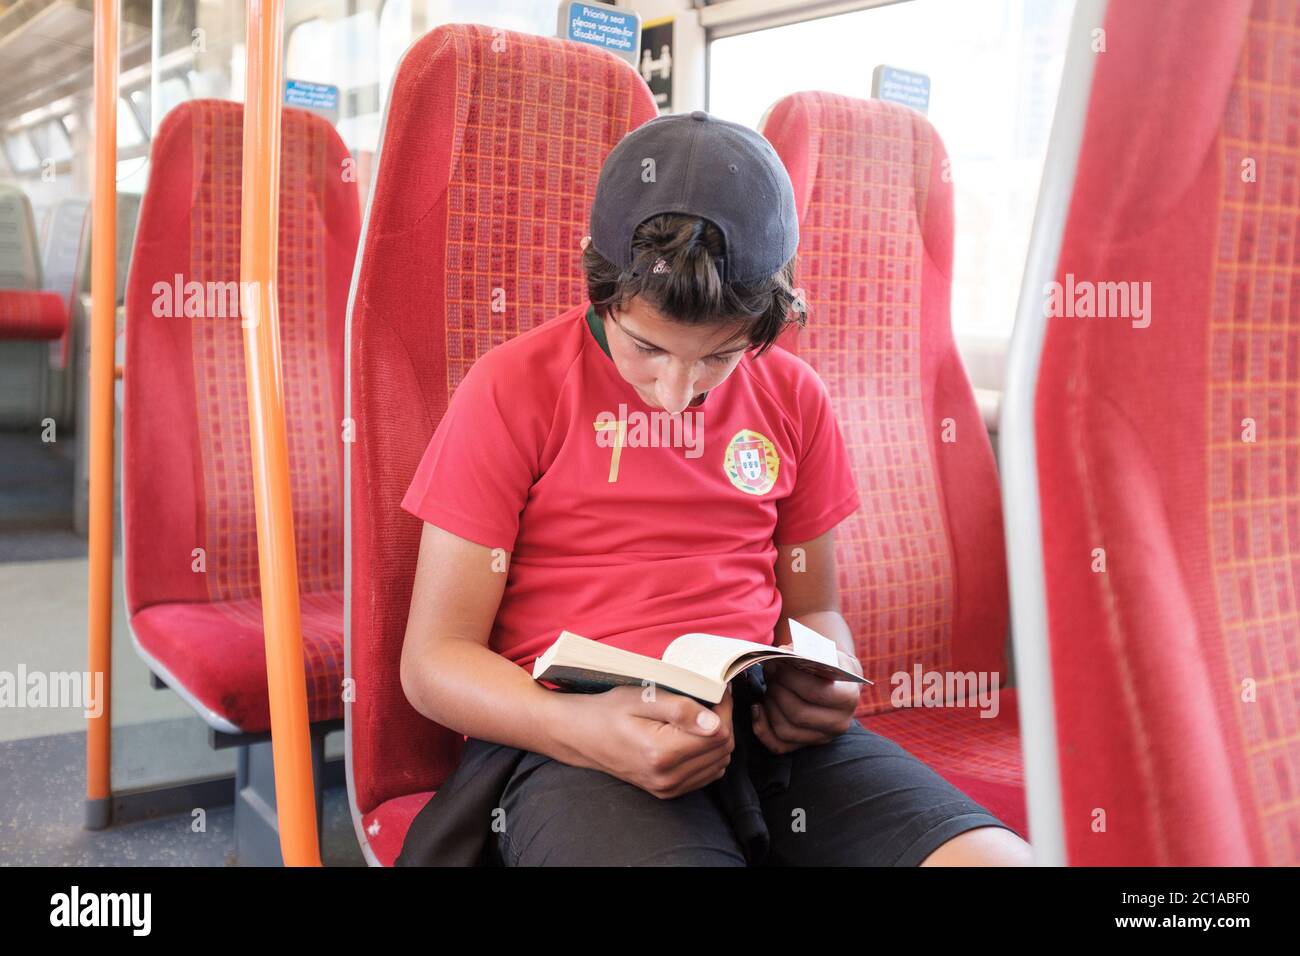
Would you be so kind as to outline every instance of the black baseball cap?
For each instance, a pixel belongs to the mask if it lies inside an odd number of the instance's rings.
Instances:
[[[662,213],[688,214],[706,219],[718,228],[724,238],[725,254],[716,261],[723,282],[752,282],[772,276],[794,256],[800,239],[792,182],[779,156],[765,137],[748,127],[714,117],[701,109],[689,113],[660,116],[627,133],[606,158],[600,173],[591,213],[591,243],[606,260],[628,271],[633,265],[632,238],[636,228],[647,219]]]

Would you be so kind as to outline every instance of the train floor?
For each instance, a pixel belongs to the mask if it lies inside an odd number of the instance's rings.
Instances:
[[[97,832],[84,829],[85,734],[81,731],[0,742],[0,765],[8,769],[0,777],[0,866],[237,866],[232,804],[228,803],[114,826]],[[336,786],[325,789],[321,861],[328,866],[364,866],[364,862],[353,828],[344,787]],[[173,729],[145,724],[114,730],[115,764],[119,743],[137,754],[147,753],[159,736]]]
[[[84,707],[21,706],[0,708],[0,865],[227,865],[235,859],[232,803],[203,808],[203,829],[196,829],[194,810],[93,831],[84,829],[85,723]],[[71,517],[72,461],[25,435],[0,432],[0,623],[0,672],[53,674],[85,671],[87,639],[87,541],[73,531]],[[172,691],[151,687],[148,670],[133,649],[123,601],[119,524],[114,556],[112,678],[112,784],[115,791],[172,785],[230,775],[232,797],[236,752],[210,748],[206,725]],[[345,788],[337,786],[325,790],[322,859],[328,865],[364,865],[348,810]],[[342,756],[343,734],[336,732],[326,738],[326,760]]]

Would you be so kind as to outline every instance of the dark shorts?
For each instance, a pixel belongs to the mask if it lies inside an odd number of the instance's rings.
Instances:
[[[979,827],[1009,827],[900,746],[854,722],[849,730],[829,743],[803,747],[785,755],[772,755],[751,733],[748,703],[763,692],[760,667],[750,670],[751,681],[736,681],[734,716],[737,746],[725,776],[704,788],[666,801],[604,772],[571,766],[537,753],[525,751],[507,780],[499,805],[505,827],[487,837],[483,862],[492,865],[624,866],[641,865],[914,866],[957,834]],[[498,747],[471,738],[466,747]]]

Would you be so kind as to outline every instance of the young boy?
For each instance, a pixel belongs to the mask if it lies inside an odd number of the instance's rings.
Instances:
[[[823,383],[806,363],[772,344],[798,313],[793,279],[798,227],[791,181],[771,145],[755,131],[697,112],[654,119],[622,138],[602,167],[583,251],[589,301],[481,356],[457,388],[402,504],[425,525],[400,670],[404,692],[420,713],[469,737],[459,767],[412,824],[398,863],[800,865],[1026,864],[1029,847],[1000,821],[901,748],[853,720],[859,687],[788,668],[751,668],[714,708],[659,688],[620,687],[595,695],[556,692],[531,680],[531,664],[565,630],[657,658],[678,634],[704,632],[768,643],[788,643],[791,618],[835,640],[842,665],[861,673],[849,627],[838,611],[833,529],[860,504],[843,442]]]

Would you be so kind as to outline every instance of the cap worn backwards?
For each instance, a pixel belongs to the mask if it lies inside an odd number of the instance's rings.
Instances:
[[[698,111],[655,118],[625,135],[606,158],[599,177],[591,211],[591,243],[604,258],[627,271],[633,264],[632,238],[638,226],[648,218],[663,213],[687,214],[709,220],[723,235],[725,250],[717,265],[724,282],[751,282],[771,277],[794,256],[800,238],[792,182],[773,146],[757,131]]]

